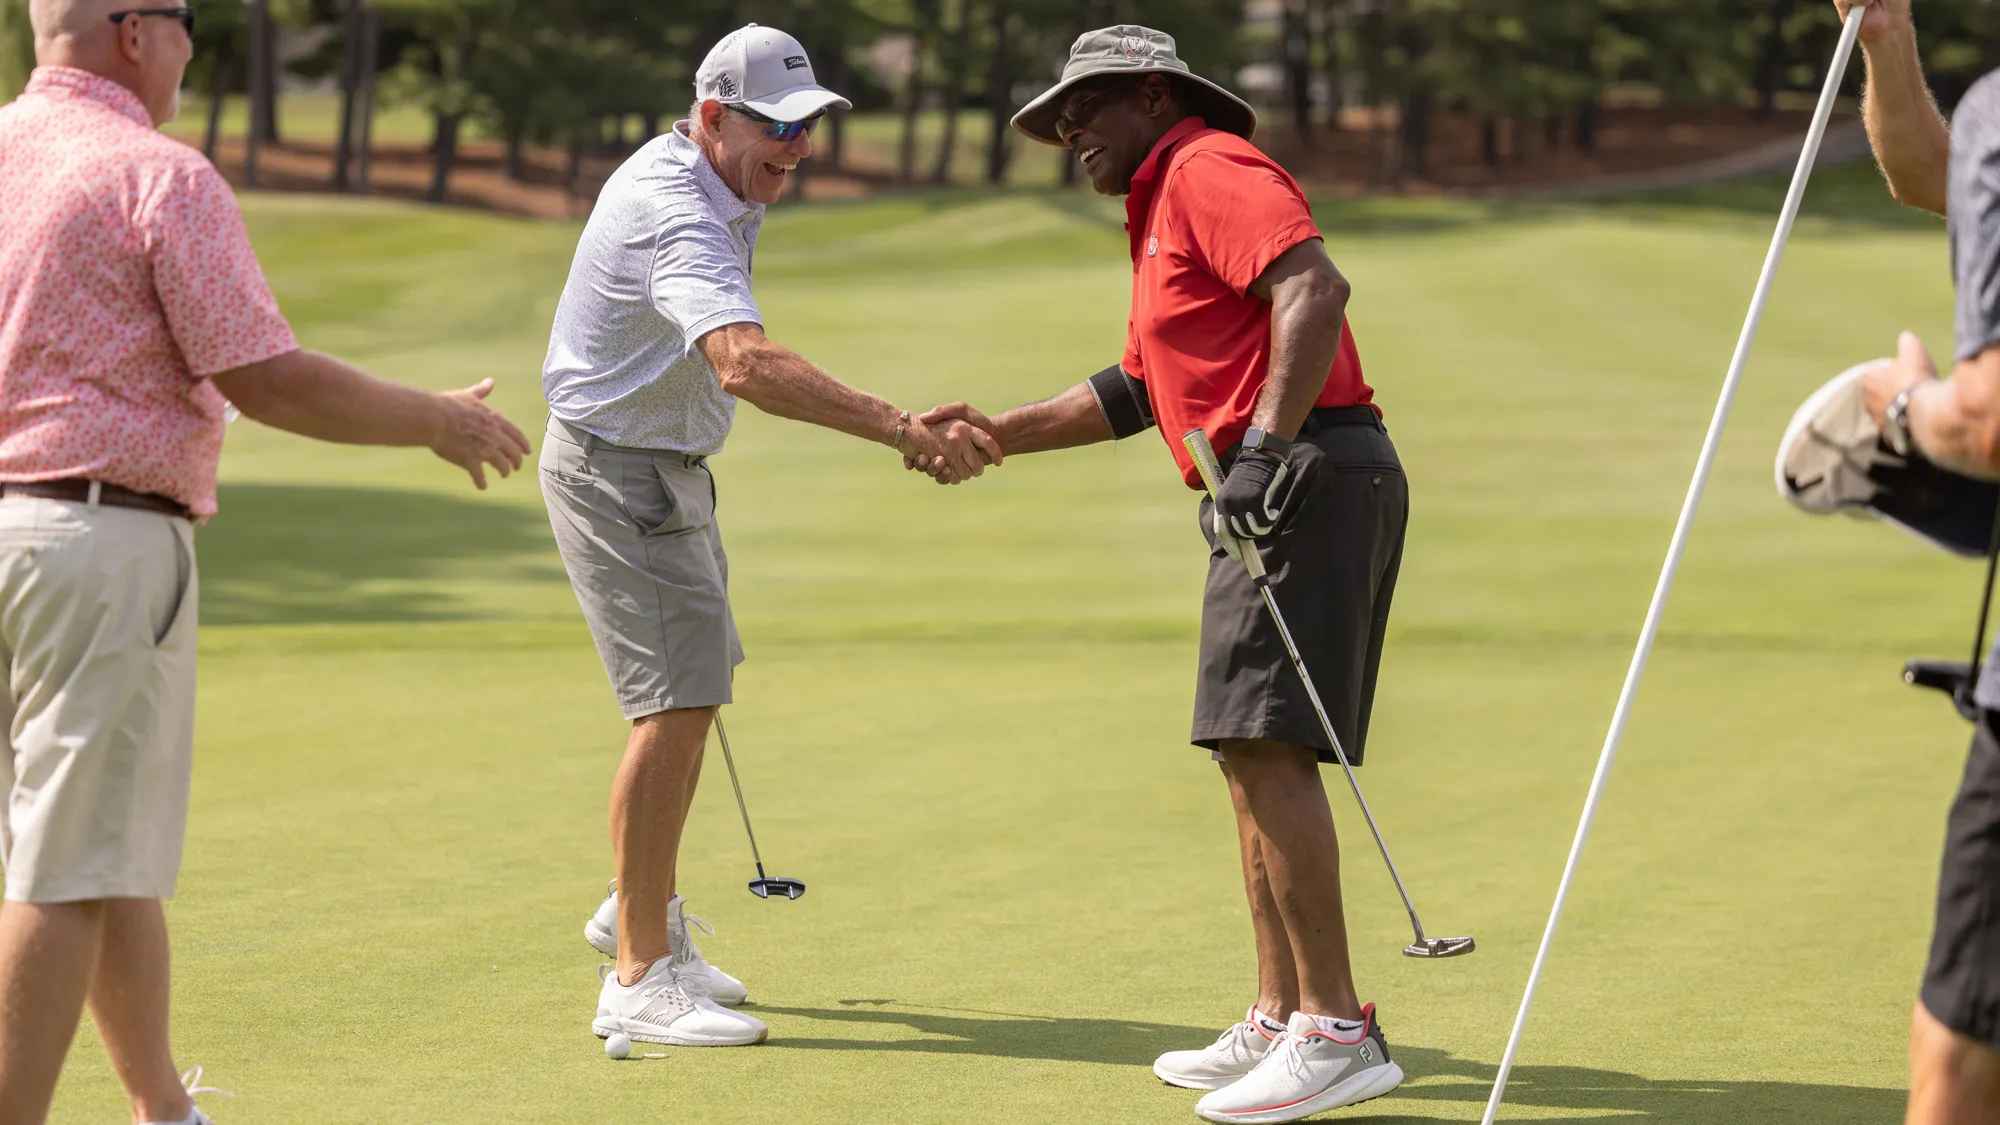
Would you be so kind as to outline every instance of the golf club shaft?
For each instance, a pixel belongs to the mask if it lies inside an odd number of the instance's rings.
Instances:
[[[1425,944],[1426,937],[1415,909],[1360,787],[1299,650],[1271,591],[1267,572],[1255,542],[1238,540],[1236,553],[1260,592],[1291,660],[1305,687],[1316,714],[1333,749],[1409,915],[1418,945]],[[1196,429],[1183,436],[1183,443],[1211,497],[1219,494],[1223,474],[1211,442],[1204,431]],[[1217,528],[1218,535],[1228,535],[1227,528]]]
[[[760,880],[765,877],[760,855],[744,800],[743,794],[719,708],[715,717],[716,731],[723,750],[732,785],[753,854],[753,858]]]
[[[1307,668],[1267,582],[1260,582],[1259,589],[1289,656],[1304,685],[1309,698],[1327,736],[1404,904],[1414,930],[1417,945],[1427,940],[1417,913],[1356,778]],[[1256,551],[1254,543],[1244,543],[1243,550],[1247,553]]]
[[[1483,1125],[1493,1125],[1515,1060],[1540,980],[1644,673],[1715,458],[1840,88],[1868,7],[1855,7],[1847,18],[1724,384],[1612,719],[1552,908],[1483,1118]]]

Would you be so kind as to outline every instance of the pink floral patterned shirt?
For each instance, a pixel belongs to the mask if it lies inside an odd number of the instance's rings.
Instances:
[[[199,152],[158,133],[138,98],[124,87],[86,71],[38,68],[21,97],[0,109],[0,482],[88,478],[173,498],[204,520],[216,511],[215,482],[223,439],[225,400],[207,376],[291,353],[299,347],[259,267],[230,187]]]

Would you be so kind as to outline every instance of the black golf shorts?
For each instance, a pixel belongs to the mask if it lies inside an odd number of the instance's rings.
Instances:
[[[1949,813],[1940,881],[1933,943],[1921,993],[1923,1005],[1934,1017],[1951,1029],[2000,1051],[2000,711],[1981,711],[1961,786]]]
[[[1262,548],[1273,592],[1351,764],[1362,762],[1390,606],[1400,566],[1408,520],[1408,487],[1395,447],[1370,408],[1351,407],[1318,410],[1289,455],[1293,483],[1278,534]],[[1337,759],[1260,594],[1242,565],[1219,548],[1212,529],[1212,501],[1202,500],[1200,522],[1213,550],[1204,599],[1192,743],[1218,753],[1223,740],[1275,740],[1313,748],[1323,763]]]

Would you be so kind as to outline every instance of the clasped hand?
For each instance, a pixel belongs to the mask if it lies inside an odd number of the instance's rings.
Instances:
[[[982,475],[986,467],[1001,465],[1004,453],[994,433],[995,426],[989,417],[964,403],[954,403],[936,408],[913,420],[901,446],[906,469],[924,472],[940,484],[955,485]]]

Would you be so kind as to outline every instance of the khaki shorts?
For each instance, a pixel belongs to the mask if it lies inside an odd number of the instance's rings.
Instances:
[[[716,486],[702,456],[615,447],[552,417],[540,459],[541,484],[559,551],[624,717],[634,720],[665,711],[715,706],[731,702],[731,672],[744,658],[727,595],[728,564],[715,518]]]
[[[192,754],[198,591],[192,528],[187,521],[162,514],[33,498],[0,499],[0,653],[9,679],[0,701],[7,739],[0,753],[0,861],[8,901],[52,903],[118,898],[168,899],[174,892],[185,836]]]

